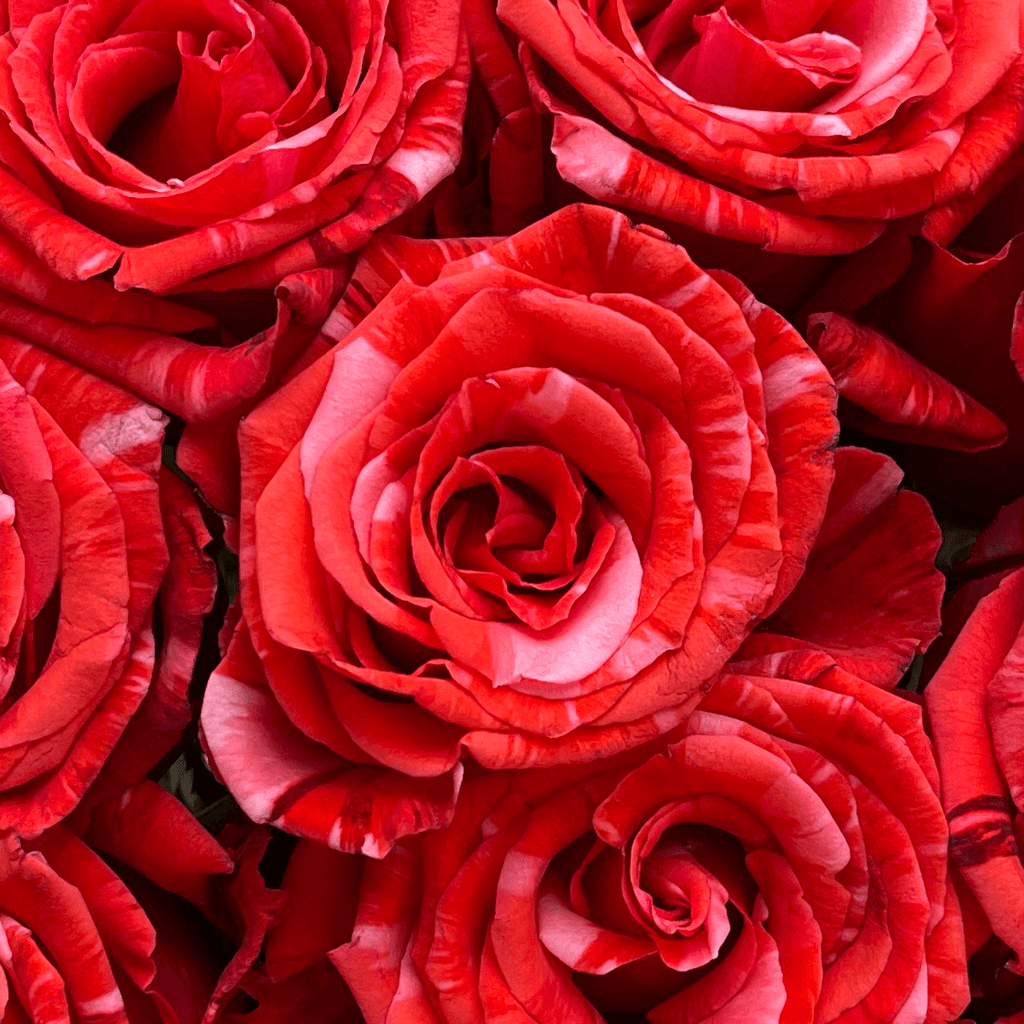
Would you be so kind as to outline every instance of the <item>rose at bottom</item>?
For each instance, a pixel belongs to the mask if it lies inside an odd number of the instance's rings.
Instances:
[[[939,798],[937,772],[917,703],[851,676],[820,651],[806,650],[731,663],[684,726],[653,744],[592,764],[515,772],[470,773],[448,830],[401,840],[383,861],[366,861],[351,939],[329,953],[354,994],[368,1024],[412,1020],[440,1024],[653,1024],[943,1022],[955,1019],[968,1003],[963,924],[947,866],[948,831]]]

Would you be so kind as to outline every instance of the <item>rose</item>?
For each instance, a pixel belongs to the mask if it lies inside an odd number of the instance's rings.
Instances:
[[[1019,567],[984,578],[958,594],[951,604],[949,631],[957,637],[924,691],[943,784],[943,803],[950,822],[952,860],[980,903],[995,934],[1011,948],[1019,964],[1024,956],[1024,923],[1019,912],[1024,898],[1024,871],[1017,843],[1024,807],[1024,743],[1020,710],[1024,705],[1024,675],[1022,671],[1024,616],[1024,575],[1018,554],[1013,564]]]
[[[241,623],[205,694],[201,725],[212,763],[250,816],[343,849],[381,855],[396,836],[442,824],[451,812],[462,748],[490,768],[587,760],[644,742],[680,721],[711,677],[765,613],[777,607],[798,579],[826,505],[835,436],[832,385],[795,330],[726,275],[706,275],[679,248],[611,211],[574,206],[502,242],[392,243],[371,250],[323,331],[342,343],[253,412],[242,425]],[[381,302],[347,335],[353,308]],[[407,281],[390,286],[397,264]]]
[[[756,243],[776,253],[819,255],[852,252],[868,244],[890,221],[917,215],[974,191],[1024,138],[1024,118],[1018,100],[1022,71],[1019,4],[1011,0],[993,2],[810,4],[728,2],[698,5],[644,4],[551,4],[546,0],[499,0],[496,13],[521,39],[520,55],[533,95],[554,117],[552,147],[561,177],[595,198],[716,237]]]
[[[266,930],[282,910],[283,894],[267,890],[257,868],[268,838],[251,830],[227,848],[207,832],[180,803],[154,783],[145,780],[77,819],[74,829],[58,824],[31,840],[20,840],[10,832],[0,835],[0,1011],[3,1020],[163,1021],[167,1024],[195,1024],[230,1019],[220,1013],[259,950]],[[221,943],[233,951],[227,958],[220,954]]]
[[[95,796],[117,792],[149,771],[177,741],[190,719],[188,688],[201,636],[202,618],[212,605],[217,577],[202,548],[209,540],[191,492],[181,481],[161,475],[160,464],[166,417],[158,410],[42,350],[0,334],[0,694],[0,827],[33,837],[65,816],[95,782]],[[164,586],[159,610],[156,597],[170,559],[175,571]],[[154,618],[161,622],[159,650],[154,635]],[[125,729],[134,714],[139,716],[134,728]]]
[[[463,747],[489,768],[596,758],[642,742],[680,721],[713,671],[715,649],[722,659],[763,619],[746,643],[753,654],[811,646],[827,650],[841,666],[888,687],[937,634],[943,581],[933,566],[941,536],[923,498],[897,490],[902,475],[891,459],[858,449],[840,449],[819,542],[808,556],[831,477],[831,413],[824,380],[784,321],[747,297],[725,275],[726,294],[696,272],[681,250],[607,212],[585,207],[565,211],[507,241],[378,239],[365,251],[318,344],[343,343],[248,418],[243,427],[242,622],[205,698],[201,724],[213,764],[249,815],[340,848],[382,855],[396,836],[444,824],[451,811],[453,770]],[[768,456],[777,472],[785,560],[765,612],[743,607],[740,559],[723,574],[716,649],[700,648],[702,618],[671,602],[648,621],[686,624],[620,681],[582,696],[549,677],[549,687],[501,677],[500,662],[472,675],[472,637],[501,635],[511,614],[459,621],[464,632],[445,650],[420,646],[426,627],[409,614],[410,606],[435,610],[422,593],[399,590],[388,566],[412,563],[422,572],[422,548],[411,557],[399,530],[360,547],[357,522],[407,522],[371,511],[376,498],[355,495],[384,462],[361,441],[366,431],[386,430],[410,446],[403,472],[409,480],[422,450],[404,409],[432,426],[435,408],[413,396],[433,392],[437,408],[455,405],[450,396],[477,382],[484,403],[499,381],[510,359],[570,370],[593,390],[619,372],[591,342],[580,358],[556,346],[531,353],[513,314],[470,320],[448,296],[474,295],[485,283],[512,282],[516,290],[491,289],[487,301],[520,301],[520,283],[541,297],[552,288],[540,274],[577,292],[557,329],[571,337],[576,316],[593,332],[595,305],[618,303],[634,320],[615,320],[636,362],[651,352],[633,331],[650,293],[678,298],[688,329],[705,329],[716,317],[740,327],[730,293],[751,324],[767,409]],[[374,483],[414,523],[432,503],[430,477],[414,500],[391,478]],[[596,572],[586,582],[605,623],[635,618],[619,591],[612,601]],[[512,635],[539,655],[566,650],[566,635],[520,628]],[[352,495],[322,503],[301,481],[321,473],[323,481],[349,477]],[[677,554],[650,541],[642,565],[671,580]],[[694,453],[694,477],[705,510],[726,491],[699,483],[713,446]],[[321,444],[340,435],[348,468],[316,469]],[[385,348],[408,337],[413,323],[425,323],[422,355]],[[377,375],[394,390],[384,401],[366,394]],[[691,358],[678,386],[689,396],[698,364]],[[556,335],[518,313],[542,345]],[[610,699],[614,710],[586,720],[596,700]],[[573,449],[557,442],[568,457],[590,459],[586,441]],[[575,669],[583,657],[556,654],[551,663]],[[652,474],[659,481],[660,450],[647,444]],[[523,611],[529,591],[511,589],[509,599]],[[445,364],[456,368],[440,388],[433,380]],[[698,430],[707,413],[695,406],[689,430]],[[597,680],[610,676],[621,653],[614,652]],[[444,452],[438,477],[460,460]],[[336,550],[347,551],[347,569],[339,576]],[[723,614],[730,595],[737,599],[731,624]],[[715,524],[703,516],[705,551]],[[672,396],[658,396],[659,411],[672,410]],[[719,396],[729,392],[725,377],[714,378]],[[595,436],[612,436],[614,415]],[[357,572],[379,587],[370,595]],[[607,297],[609,286],[634,298]],[[409,363],[399,375],[387,360]],[[438,662],[418,670],[414,658]],[[636,650],[634,632],[622,649]]]
[[[421,12],[416,3],[352,6],[343,16],[337,4],[192,2],[174,6],[99,0],[26,4],[4,2],[0,4],[0,325],[127,389],[187,421],[178,460],[219,510],[237,517],[237,419],[303,354],[318,303],[333,304],[348,269],[344,255],[406,211],[456,164],[461,146],[460,126],[469,72],[458,4]],[[143,291],[176,291],[160,300]]]
[[[547,1022],[754,1020],[946,1021],[954,1018],[968,1000],[960,913],[947,876],[946,825],[939,802],[937,774],[918,706],[845,673],[818,651],[731,665],[684,726],[666,742],[588,766],[483,775],[465,782],[450,829],[402,841],[385,860],[366,865],[352,940],[330,953],[371,1024],[400,1017],[475,1024],[511,1019]]]
[[[1020,975],[1022,932],[1016,908],[1024,891],[1024,874],[1020,854],[1021,829],[1019,765],[1022,746],[1019,735],[1019,708],[1024,692],[1020,671],[1021,626],[1024,619],[1022,501],[1006,506],[975,542],[969,559],[958,564],[957,575],[963,581],[943,609],[943,643],[925,659],[926,703],[932,722],[951,833],[951,858],[959,885],[967,935],[971,989],[975,998],[963,1018],[982,1024],[1018,1024],[1024,1005],[1024,982]]]
[[[242,261],[276,265],[317,252],[343,253],[362,245],[376,228],[406,211],[455,166],[469,65],[457,5],[337,5],[199,0],[174,6],[128,0],[79,0],[27,5],[5,1],[0,8],[4,31],[0,105],[7,122],[0,134],[0,223],[63,278],[79,281],[113,269],[116,286],[161,291]]]

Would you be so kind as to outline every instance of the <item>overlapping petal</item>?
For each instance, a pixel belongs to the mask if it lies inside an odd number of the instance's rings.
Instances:
[[[283,895],[268,890],[257,870],[267,838],[251,833],[229,849],[212,837],[181,804],[155,784],[145,780],[119,794],[118,799],[99,803],[72,828],[59,824],[26,841],[5,832],[0,847],[0,923],[4,938],[0,967],[5,1021],[93,1021],[120,1024],[162,1021],[166,1024],[199,1024],[229,1017],[219,1015],[221,1003],[233,992],[259,950],[267,930],[281,910]],[[225,968],[214,929],[238,949]]]
[[[330,953],[370,1024],[396,1018],[481,1024],[505,1019],[599,1023],[624,1014],[657,1022],[721,1020],[844,1021],[950,1020],[967,1004],[963,936],[956,899],[949,888],[944,820],[935,765],[917,706],[848,674],[820,651],[732,664],[684,725],[660,742],[594,764],[476,776],[464,784],[453,821],[445,832],[403,840],[382,862],[366,864],[351,939]]]
[[[744,651],[761,653],[811,647],[827,651],[839,666],[861,678],[886,687],[896,686],[915,655],[924,652],[938,635],[945,580],[934,564],[942,537],[926,500],[919,494],[899,489],[902,474],[896,463],[882,454],[845,446],[836,451],[836,475],[822,527],[804,573],[793,592],[745,643]]]
[[[992,580],[999,583],[980,598],[924,691],[943,780],[943,802],[951,827],[951,858],[981,904],[995,934],[1012,950],[1018,962],[1024,954],[1024,916],[1021,912],[1024,874],[1014,830],[1024,799],[1021,774],[1022,761],[1021,709],[1024,704],[1024,684],[1021,673],[1021,631],[1024,620],[1024,573],[1019,569]]]
[[[1021,243],[1024,215],[1019,204],[1021,157],[1019,149],[990,182],[980,182],[975,192],[930,214],[924,230],[927,243],[890,235],[846,261],[804,307],[809,316],[808,338],[837,380],[842,397],[840,419],[866,433],[900,442],[900,461],[924,493],[986,518],[1019,497],[1024,431],[1021,412],[1024,389],[1020,376],[1021,296],[1024,285],[1024,247]]]
[[[250,815],[338,847],[382,855],[396,838],[447,822],[457,790],[455,771],[464,749],[489,768],[587,760],[638,745],[675,725],[754,624],[792,591],[808,558],[832,486],[833,388],[822,367],[793,328],[728,275],[708,276],[681,249],[610,211],[575,206],[506,240],[487,243],[381,241],[368,250],[323,332],[341,343],[248,416],[242,426],[241,602],[244,620],[207,693],[201,726],[215,767]]]
[[[5,197],[2,225],[62,278],[80,282],[114,268],[117,287],[162,291],[241,261],[277,258],[276,251],[311,245],[341,254],[363,244],[375,229],[404,212],[453,169],[458,157],[469,60],[457,4],[395,7],[370,1],[348,11],[309,3],[185,3],[173,17],[158,3],[72,1],[35,10],[16,3],[5,4],[1,104],[6,119],[0,139],[0,176]]]
[[[162,642],[158,652],[153,627],[157,594],[170,560],[158,484],[166,418],[160,411],[39,348],[5,335],[0,338],[0,375],[2,379],[0,477],[4,506],[2,703],[0,710],[2,776],[0,822],[24,835],[35,835],[67,814],[94,782],[136,712],[161,718],[168,702],[178,706],[161,724],[162,734],[125,738],[112,773],[123,775],[118,792],[145,773],[176,743],[189,719],[185,694],[198,647],[202,616],[212,600],[215,581],[194,541],[178,532],[170,536],[176,565],[191,558],[196,565],[197,616],[182,634],[171,613],[161,619]],[[198,516],[190,491],[176,498],[184,516]],[[170,611],[186,581],[179,580],[165,592]]]
[[[534,100],[554,117],[552,146],[561,179],[602,201],[633,210],[678,232],[681,239],[726,255],[725,267],[750,260],[731,240],[802,258],[857,251],[879,236],[888,222],[904,220],[968,198],[1000,169],[1024,138],[1024,119],[1017,101],[1022,73],[1020,8],[1013,2],[802,4],[671,4],[614,0],[597,6],[529,0],[499,0],[496,14],[520,39],[519,57]],[[764,260],[766,282],[774,273]]]

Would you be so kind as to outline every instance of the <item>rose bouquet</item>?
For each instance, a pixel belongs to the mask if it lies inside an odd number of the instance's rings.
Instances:
[[[1020,169],[1024,158],[1024,8],[1019,0],[672,1],[618,0],[0,0],[0,1024],[1015,1024],[1024,1018],[1024,463]]]

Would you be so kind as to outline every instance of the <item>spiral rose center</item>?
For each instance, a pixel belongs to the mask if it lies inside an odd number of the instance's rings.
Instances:
[[[651,898],[651,919],[654,925],[666,934],[692,935],[705,926],[717,931],[724,927],[727,933],[729,928],[727,910],[728,895],[723,885],[702,866],[694,857],[679,846],[669,845],[659,849],[644,862],[641,871],[641,887]]]
[[[82,107],[100,144],[155,180],[175,186],[255,143],[271,144],[296,133],[331,110],[323,89],[324,58],[285,7],[241,4],[214,5],[210,13],[186,12],[173,28],[147,4],[140,5],[131,31],[85,48],[83,70],[77,87],[82,93]],[[110,79],[115,80],[120,101],[110,104]],[[103,89],[103,103],[89,93]],[[107,111],[100,117],[90,112]]]
[[[713,961],[725,951],[741,913],[748,911],[757,889],[744,865],[744,850],[735,838],[717,829],[692,822],[672,822],[677,815],[672,812],[651,821],[639,831],[624,865],[632,915],[652,938],[665,965],[677,971],[692,971]]]
[[[453,578],[502,602],[508,611],[502,617],[515,617],[540,630],[564,618],[576,596],[611,545],[595,497],[576,468],[560,454],[540,446],[491,448],[457,460],[435,493],[432,505],[438,542]]]
[[[811,110],[857,78],[862,60],[861,48],[846,33],[856,34],[858,19],[848,19],[846,11],[833,10],[830,3],[790,5],[783,11],[780,5],[739,0],[728,0],[717,11],[693,16],[693,5],[672,3],[638,26],[638,36],[659,73],[700,101],[748,109],[802,111]]]

